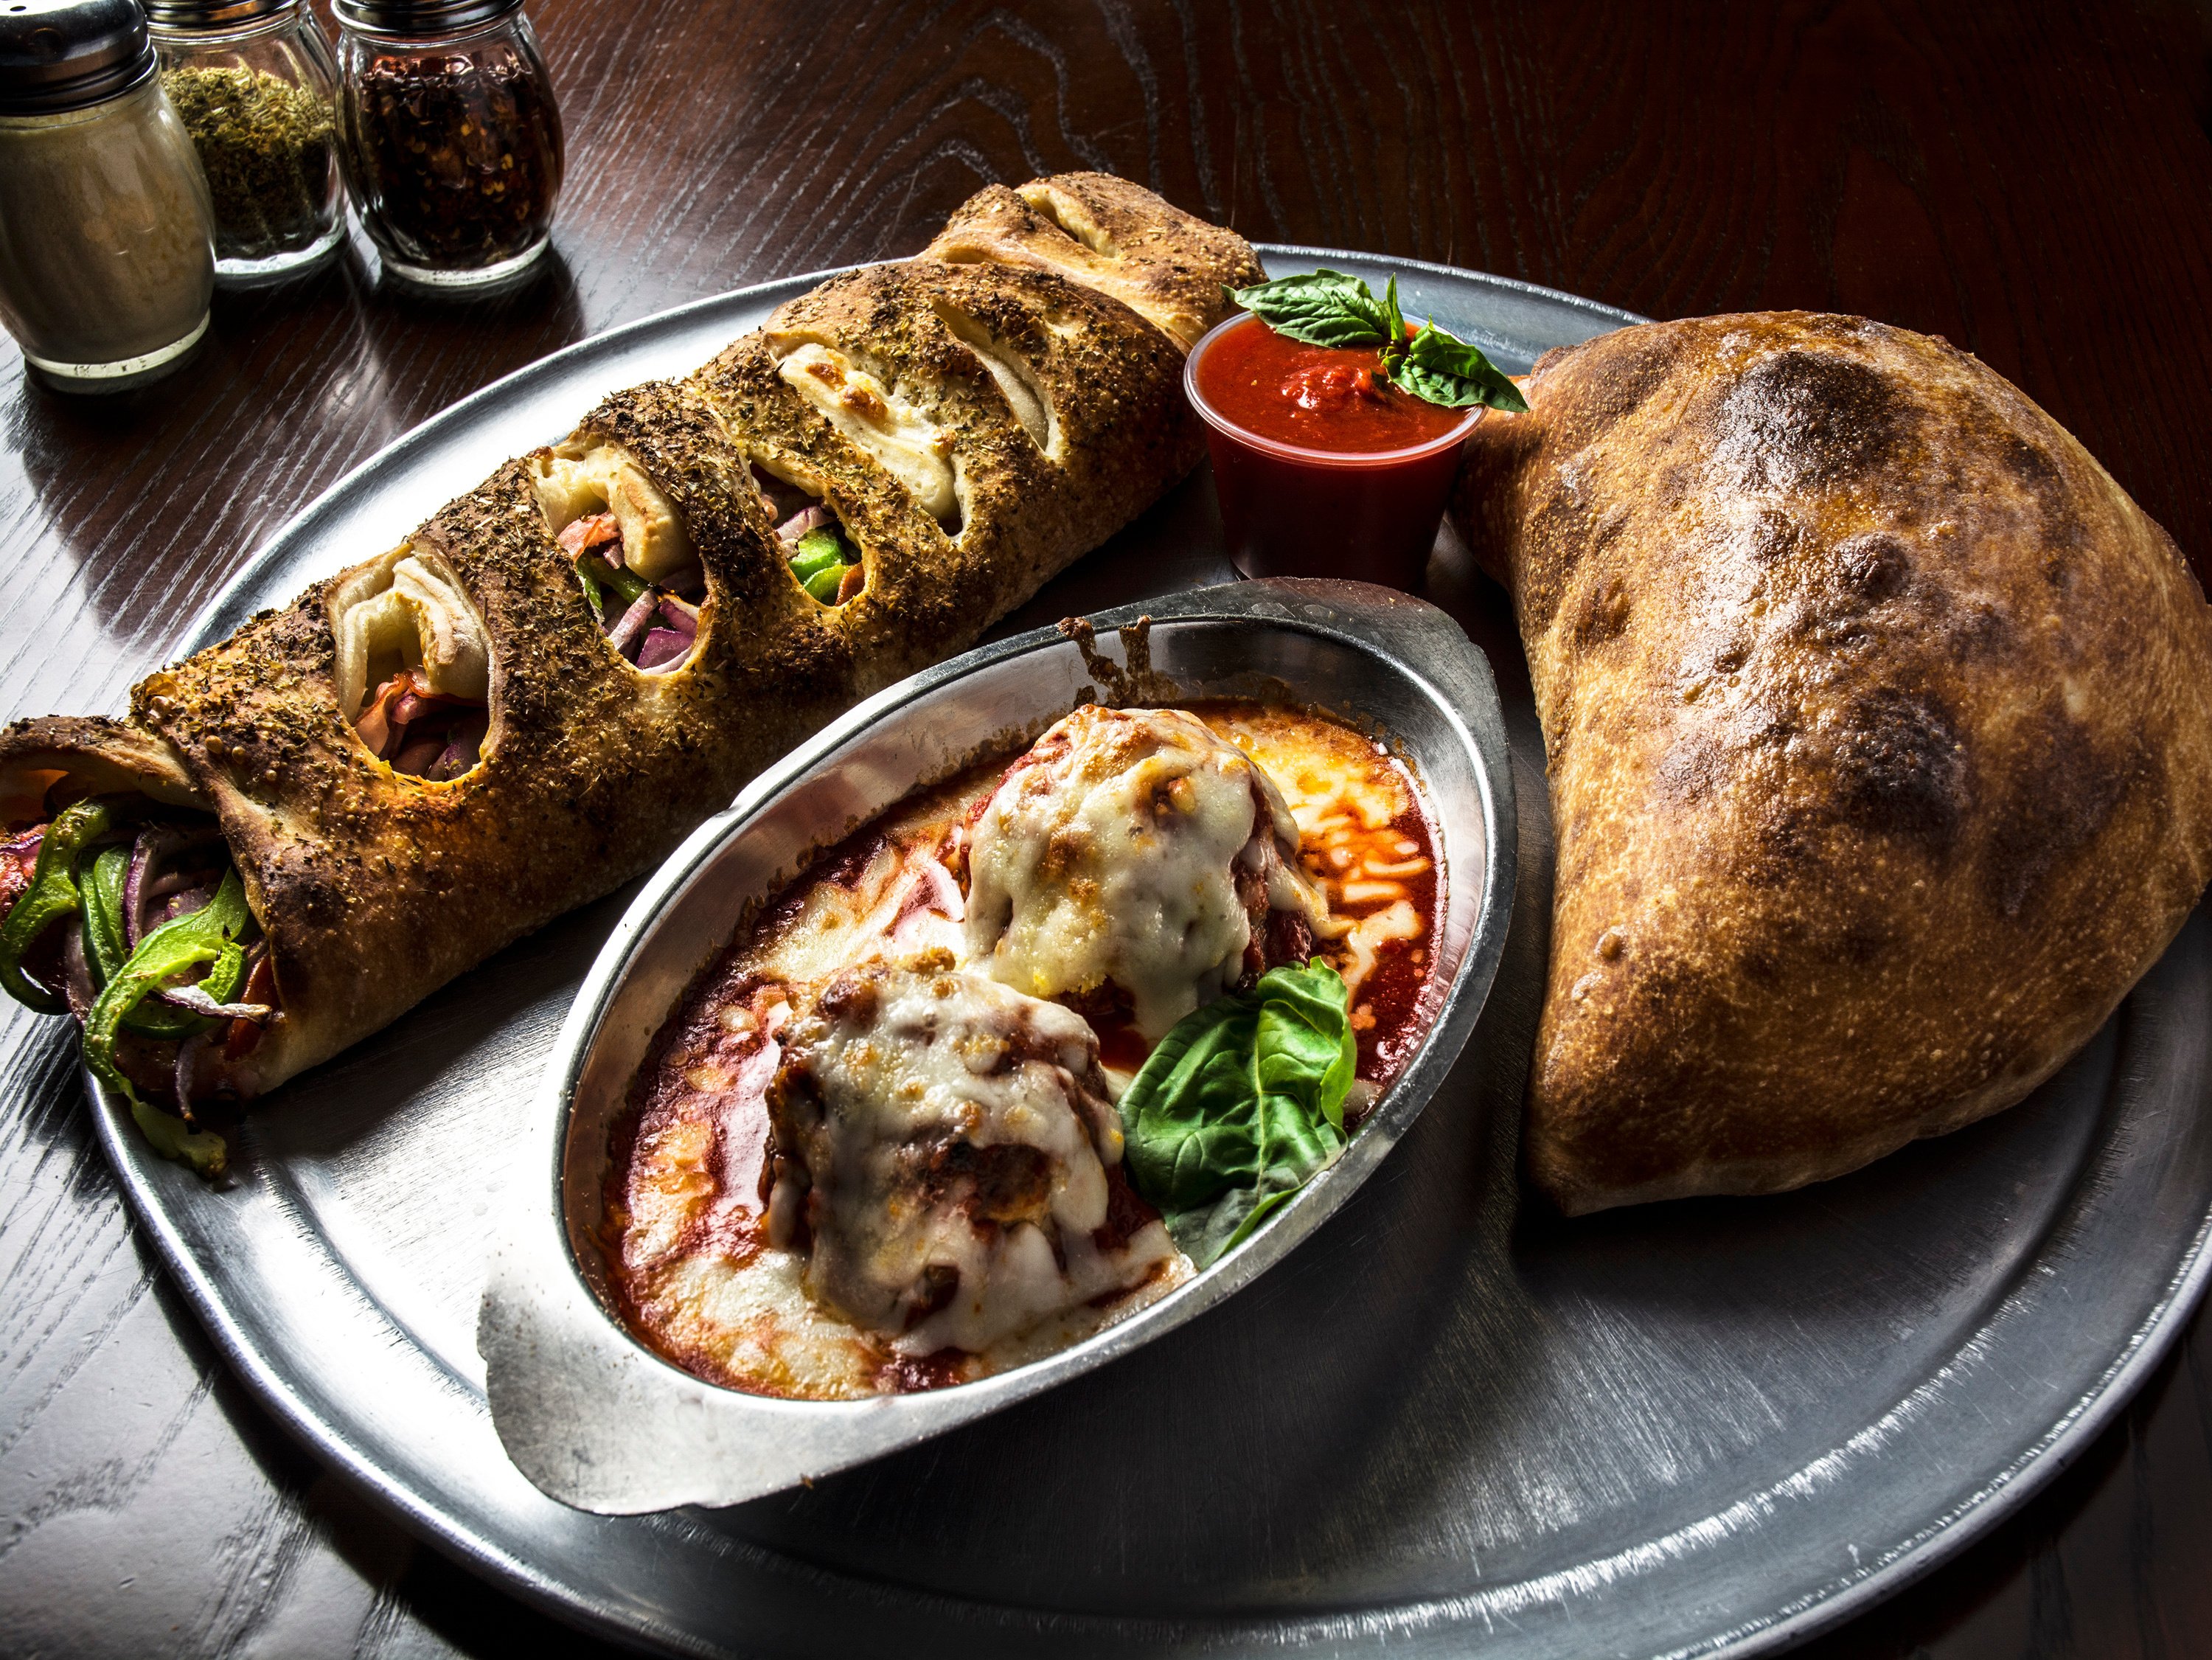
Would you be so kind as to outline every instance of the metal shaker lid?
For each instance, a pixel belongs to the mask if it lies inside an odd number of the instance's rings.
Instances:
[[[0,115],[33,115],[61,112],[94,105],[129,89],[153,73],[155,59],[143,15],[135,0],[7,0],[0,5]]]
[[[346,27],[371,33],[393,36],[437,35],[491,22],[520,9],[524,0],[333,0],[333,10],[339,22]]]
[[[158,27],[178,32],[199,30],[219,31],[240,27],[296,8],[301,0],[142,0],[149,21]]]

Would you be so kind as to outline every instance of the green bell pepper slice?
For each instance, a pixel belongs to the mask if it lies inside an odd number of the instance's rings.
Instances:
[[[109,806],[95,799],[75,804],[56,817],[43,836],[31,883],[0,926],[0,987],[24,1006],[45,1013],[67,1012],[66,1002],[32,980],[21,967],[23,958],[52,923],[80,912],[82,902],[76,879],[76,866],[85,845],[107,831],[113,818]]]
[[[817,528],[799,538],[788,559],[794,574],[803,584],[821,572],[854,562],[838,534],[826,528]]]
[[[602,584],[584,566],[580,559],[576,567],[576,575],[595,620],[604,630],[606,625],[605,602]]]
[[[106,984],[130,956],[124,914],[125,897],[132,849],[129,844],[114,844],[99,850],[88,878],[80,884],[87,956],[96,987]]]
[[[836,605],[846,566],[836,565],[818,572],[805,580],[804,585],[807,593],[822,605]]]
[[[596,553],[588,551],[578,556],[575,562],[579,573],[619,595],[624,607],[633,605],[646,593],[647,585],[631,573],[613,565]]]
[[[88,880],[82,884],[87,953],[97,987],[102,988],[121,970],[131,956],[125,914],[125,902],[131,849],[125,845],[103,848],[96,858]],[[160,1039],[180,1039],[217,1025],[207,1017],[166,1005],[142,1004],[125,1016],[123,1024],[133,1031]],[[220,981],[221,961],[205,982],[210,995],[228,1001],[238,988]]]
[[[237,939],[252,920],[235,869],[228,873],[210,904],[149,933],[104,988],[86,1017],[82,1046],[87,1061],[99,1079],[125,1097],[143,1134],[162,1155],[187,1162],[204,1175],[218,1175],[226,1162],[227,1149],[221,1135],[191,1129],[184,1121],[147,1104],[115,1062],[113,1048],[126,1018],[161,985],[203,962],[215,964],[200,983],[220,1001],[234,994],[244,973],[244,952]]]

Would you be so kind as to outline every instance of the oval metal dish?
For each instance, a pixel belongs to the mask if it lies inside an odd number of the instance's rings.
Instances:
[[[885,690],[753,783],[730,810],[702,826],[644,886],[592,966],[547,1064],[506,1236],[489,1276],[478,1333],[493,1419],[508,1454],[538,1487],[564,1503],[611,1515],[743,1502],[915,1444],[1129,1353],[1244,1287],[1313,1232],[1376,1168],[1451,1069],[1479,1016],[1500,962],[1515,885],[1515,810],[1501,712],[1488,662],[1442,611],[1390,590],[1342,582],[1263,581],[1206,589],[1152,605],[1096,616],[1097,648],[1048,628],[974,651]],[[1445,989],[1429,1033],[1340,1157],[1239,1249],[1159,1302],[1056,1355],[959,1388],[853,1402],[763,1398],[702,1382],[647,1349],[610,1312],[598,1242],[610,1127],[655,1035],[698,971],[726,946],[747,911],[800,873],[816,854],[908,794],[989,753],[1031,739],[1079,703],[1112,695],[1118,681],[1145,702],[1257,696],[1334,712],[1378,733],[1417,772],[1435,818],[1445,882],[1435,974]]]

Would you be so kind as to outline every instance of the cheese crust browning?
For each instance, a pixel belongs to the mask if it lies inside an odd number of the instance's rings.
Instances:
[[[1471,443],[1455,510],[1470,546],[1511,587],[1545,735],[1558,854],[1549,982],[1529,1086],[1524,1151],[1533,1179],[1570,1213],[1692,1194],[1773,1192],[1834,1176],[2015,1103],[2076,1051],[2171,940],[2212,874],[2212,614],[2178,549],[2070,435],[2000,375],[1939,340],[1850,317],[1776,313],[1641,325],[1547,354],[1534,368],[1526,417],[1486,417]]]
[[[611,1135],[600,1239],[616,1307],[645,1342],[702,1378],[752,1392],[827,1400],[945,1386],[1041,1359],[1152,1303],[1190,1277],[1192,1268],[1121,1172],[1121,1124],[1109,1100],[1144,1057],[1118,1004],[1081,973],[1048,976],[1068,994],[1047,1002],[1010,983],[970,937],[960,874],[984,806],[1017,798],[1047,769],[1024,756],[1003,775],[995,764],[916,795],[821,858],[704,974],[669,1022]],[[1441,909],[1434,838],[1412,776],[1382,745],[1329,720],[1292,709],[1225,703],[1198,712],[1084,710],[1062,726],[1127,726],[1121,750],[1135,754],[1148,727],[1179,754],[1189,729],[1281,786],[1261,797],[1238,762],[1242,829],[1213,850],[1226,873],[1255,830],[1271,843],[1278,810],[1294,822],[1297,883],[1321,912],[1318,949],[1350,982],[1360,1061],[1353,1118],[1402,1067],[1432,1012],[1427,973]],[[1138,830],[1156,814],[1139,801],[1096,836],[1176,885],[1193,873]],[[1213,907],[1240,920],[1249,896],[1224,890]],[[1244,934],[1231,931],[1218,950],[1247,968]],[[1086,889],[1104,873],[1079,860],[1066,880]],[[1169,814],[1202,818],[1200,803],[1170,804]]]

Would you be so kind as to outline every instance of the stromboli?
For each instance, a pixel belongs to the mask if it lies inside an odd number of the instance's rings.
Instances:
[[[210,1088],[249,1097],[337,1052],[512,939],[642,870],[768,760],[858,698],[962,645],[1145,507],[1198,459],[1200,438],[1179,392],[1180,352],[1170,337],[1122,304],[1053,271],[924,259],[844,277],[789,306],[687,382],[652,384],[609,397],[557,450],[510,462],[379,559],[344,573],[136,688],[128,721],[20,721],[0,737],[0,787],[13,820],[42,821],[74,795],[122,791],[214,815],[274,970],[276,1013],[254,1045],[217,1070]],[[339,600],[368,571],[407,561],[451,579],[489,658],[481,760],[453,779],[408,775],[363,744],[354,686],[338,684]],[[646,672],[611,648],[546,510],[556,476],[611,446],[672,509],[702,574],[696,645],[682,661]],[[929,510],[869,447],[792,388],[778,365],[810,344],[843,355],[928,423],[956,496],[957,519]],[[1049,182],[1056,193],[1152,228],[1127,281],[1140,289],[1164,269],[1213,293],[1258,273],[1249,247],[1120,181],[1077,175]],[[858,592],[830,606],[799,587],[761,491],[777,479],[817,501],[858,556]],[[1091,249],[1083,269],[1112,276],[1121,263]]]

